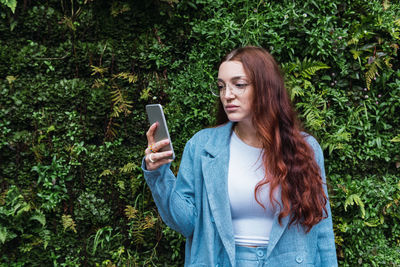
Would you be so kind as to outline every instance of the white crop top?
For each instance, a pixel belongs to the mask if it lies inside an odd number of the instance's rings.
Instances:
[[[274,214],[272,207],[269,202],[269,187],[265,184],[257,197],[267,209],[265,209],[256,202],[254,193],[256,184],[264,178],[265,173],[261,155],[262,149],[250,146],[245,143],[232,131],[230,143],[230,153],[228,177],[228,191],[229,195],[235,241],[236,245],[257,246],[264,246],[268,244],[270,232],[271,231]]]

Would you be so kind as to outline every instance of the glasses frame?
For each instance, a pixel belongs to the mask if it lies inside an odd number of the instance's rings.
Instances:
[[[213,96],[220,97],[221,97],[221,92],[226,92],[228,85],[229,85],[232,94],[233,94],[237,96],[244,94],[244,93],[251,84],[252,83],[248,83],[244,84],[244,88],[238,88],[231,84],[232,83],[227,82],[223,88],[219,90],[219,93],[215,93],[213,89],[211,89],[215,86],[210,85],[210,87],[209,89]]]

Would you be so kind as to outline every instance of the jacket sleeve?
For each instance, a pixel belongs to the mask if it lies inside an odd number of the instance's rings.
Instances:
[[[188,237],[192,235],[194,230],[194,224],[197,212],[194,202],[194,188],[193,165],[193,154],[191,140],[186,145],[183,154],[177,179],[170,169],[170,164],[164,165],[155,170],[151,171],[146,170],[144,158],[142,162],[142,167],[145,179],[152,193],[153,198],[160,214],[163,220],[168,226]]]
[[[330,208],[329,199],[326,205],[327,213],[328,217],[320,222],[318,234],[318,253],[320,258],[320,262],[322,267],[334,267],[338,266],[334,238],[331,209]],[[317,163],[320,168],[323,185],[326,196],[328,196],[328,193],[326,183],[326,177],[324,165],[324,159],[322,150],[320,146],[316,140],[312,136],[310,142],[314,151],[315,155],[314,155]]]

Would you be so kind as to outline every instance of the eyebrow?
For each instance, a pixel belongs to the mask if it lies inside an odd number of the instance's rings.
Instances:
[[[247,77],[245,76],[235,76],[233,77],[229,80],[234,81],[241,79],[247,79]],[[218,78],[218,81],[223,82],[225,81],[220,78]]]

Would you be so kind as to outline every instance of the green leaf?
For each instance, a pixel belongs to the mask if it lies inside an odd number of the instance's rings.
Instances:
[[[6,240],[7,236],[7,228],[3,227],[4,226],[0,226],[0,240],[2,244],[4,244]]]
[[[10,85],[11,84],[16,80],[16,77],[11,75],[10,76],[6,76],[6,79]]]
[[[389,141],[394,142],[400,142],[400,134],[398,135]]]
[[[35,220],[42,224],[42,226],[45,226],[46,222],[46,218],[44,214],[38,212],[38,213],[35,214],[31,216],[29,220]]]
[[[15,13],[15,11],[17,4],[17,0],[0,0],[0,3],[10,8],[13,13]]]
[[[55,130],[55,126],[53,125],[52,125],[48,127],[47,132],[47,133],[51,132]]]

